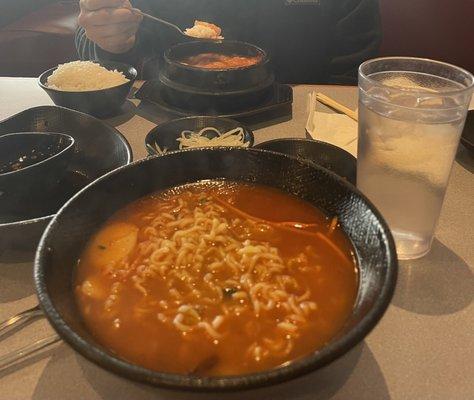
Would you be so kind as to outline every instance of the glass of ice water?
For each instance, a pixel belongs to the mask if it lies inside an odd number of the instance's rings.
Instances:
[[[411,259],[420,257],[429,252],[457,148],[474,86],[474,76],[467,71],[452,65],[431,60],[406,57],[390,57],[370,60],[362,64],[359,69],[359,128],[357,186],[375,205],[386,219],[394,236],[399,259]]]

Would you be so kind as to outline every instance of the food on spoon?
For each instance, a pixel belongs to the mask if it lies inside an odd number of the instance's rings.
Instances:
[[[251,56],[232,54],[208,53],[204,53],[195,55],[184,58],[181,62],[186,65],[208,69],[230,69],[248,67],[257,64],[262,60],[262,56],[259,55],[255,56]]]
[[[243,183],[218,181],[203,181],[158,192],[130,204],[113,215],[86,246],[78,264],[75,282],[78,306],[87,327],[99,343],[125,360],[157,371],[208,376],[243,374],[270,369],[317,351],[334,338],[342,328],[351,312],[357,295],[358,275],[351,243],[334,218],[329,218],[311,204],[273,188]],[[105,243],[114,243],[128,233],[137,238],[132,250],[129,246],[122,259],[110,258],[105,266],[96,246]]]
[[[225,38],[221,36],[221,28],[214,24],[202,21],[196,20],[195,19],[194,26],[185,30],[184,33],[188,36],[197,38],[221,40]]]
[[[73,91],[75,92],[101,90],[121,85],[130,81],[122,72],[115,70],[109,70],[95,62],[89,61],[73,61],[65,64],[60,64],[52,74],[47,78],[47,86],[50,88],[63,91]]]
[[[179,149],[203,147],[249,147],[249,142],[245,141],[244,132],[242,127],[235,128],[224,133],[220,133],[220,131],[213,127],[206,127],[197,132],[189,130],[183,130],[179,138],[176,139],[179,144]],[[167,148],[161,149],[155,142],[155,148],[159,154],[163,154],[167,152]]]

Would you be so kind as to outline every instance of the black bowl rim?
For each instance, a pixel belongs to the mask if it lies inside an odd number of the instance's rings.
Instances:
[[[461,143],[474,155],[474,109],[467,111],[466,119],[465,123],[460,139]],[[472,130],[473,134],[472,132],[470,135],[467,134],[471,132]],[[471,126],[472,125],[472,129],[469,129]],[[470,124],[469,126],[468,124],[468,120]],[[471,124],[471,120],[472,118],[472,122]]]
[[[280,138],[276,139],[273,139],[259,143],[253,147],[264,150],[264,145],[271,143],[286,142],[312,143],[315,143],[324,147],[331,148],[345,154],[344,155],[353,162],[356,163],[357,161],[356,157],[354,156],[346,150],[338,146],[331,143],[319,140],[314,139],[302,138]],[[286,152],[282,154],[287,154]]]
[[[20,169],[19,171],[12,171],[4,173],[0,173],[0,177],[8,176],[12,176],[12,174],[16,174],[20,172],[26,171],[43,164],[46,162],[55,158],[61,154],[71,149],[71,148],[75,143],[75,139],[71,136],[67,134],[63,133],[49,132],[17,132],[13,133],[9,133],[1,136],[0,139],[7,137],[19,135],[22,136],[31,136],[39,134],[50,136],[57,136],[64,137],[68,142],[67,146],[60,151],[38,162]]]
[[[47,215],[24,220],[20,220],[12,222],[4,223],[0,223],[0,228],[7,228],[15,226],[23,226],[36,224],[43,221],[51,220],[57,213]],[[127,154],[127,158],[125,166],[133,162],[133,154],[130,145],[124,135],[120,132],[113,126],[108,126],[114,130],[115,135],[118,136],[125,148]],[[67,111],[68,112],[78,113],[88,118],[91,118],[99,121],[104,124],[102,120],[91,115],[79,111],[56,105],[49,107],[56,107]],[[26,109],[7,118],[0,121],[1,123],[14,118],[18,115],[26,111]],[[39,106],[33,108],[40,108],[45,106]],[[40,133],[49,133],[47,132],[37,132]]]
[[[242,124],[238,121],[231,118],[220,117],[216,116],[194,115],[169,120],[158,125],[148,132],[145,138],[145,146],[150,156],[155,155],[161,155],[152,147],[152,142],[156,143],[156,141],[152,140],[155,135],[162,129],[177,122],[187,120],[193,120],[198,118],[212,120],[221,120],[225,122],[234,123],[243,128],[244,132],[244,138],[249,144],[248,148],[254,147],[254,134],[252,130],[244,124]],[[169,151],[170,153],[176,151],[184,151],[177,149]]]
[[[138,75],[136,68],[131,65],[125,63],[112,61],[98,61],[94,60],[93,62],[99,64],[105,68],[109,67],[118,67],[124,70],[126,70],[132,75],[128,82],[123,83],[119,85],[103,89],[96,90],[78,91],[66,91],[52,88],[46,85],[46,80],[59,66],[59,65],[49,69],[40,74],[40,75],[37,79],[39,86],[44,90],[71,96],[75,95],[88,94],[95,94],[99,95],[107,91],[127,86],[128,85],[133,85]]]
[[[255,92],[264,90],[270,88],[274,84],[275,80],[275,76],[273,73],[269,73],[269,76],[263,81],[257,85],[248,88],[229,91],[212,89],[212,91],[207,91],[200,89],[196,89],[188,85],[180,83],[175,82],[171,80],[162,72],[160,72],[158,78],[160,84],[168,88],[182,93],[187,94],[202,96],[211,96],[220,98],[238,96],[246,95],[251,94]]]
[[[344,354],[360,342],[372,331],[387,309],[393,296],[397,279],[398,265],[394,241],[387,224],[375,206],[356,188],[332,172],[316,165],[284,154],[258,149],[221,147],[223,148],[190,149],[142,159],[109,172],[85,187],[65,203],[44,231],[35,255],[34,266],[34,283],[40,305],[51,325],[61,338],[80,354],[99,366],[126,378],[152,385],[172,389],[202,391],[218,391],[241,390],[277,384],[300,376],[325,366]],[[318,170],[324,174],[329,175],[339,183],[362,198],[371,210],[379,222],[382,230],[382,239],[387,245],[387,257],[388,265],[386,277],[383,283],[380,294],[366,316],[345,336],[304,357],[277,368],[253,374],[219,377],[200,377],[158,372],[132,364],[90,344],[68,326],[51,302],[44,278],[43,264],[47,258],[48,248],[48,236],[55,227],[57,220],[73,201],[92,186],[99,184],[113,175],[121,173],[122,169],[131,168],[159,157],[174,157],[185,152],[201,152],[203,151],[245,151],[270,153],[277,157],[290,159]]]
[[[197,40],[180,43],[172,46],[165,51],[163,57],[165,61],[171,65],[178,66],[183,69],[192,71],[209,72],[217,72],[236,71],[251,70],[260,67],[269,63],[270,59],[268,53],[261,48],[253,44],[243,41],[231,40],[211,41],[211,42],[222,45],[233,44],[237,44],[247,46],[253,48],[262,55],[262,59],[258,62],[249,66],[230,68],[205,68],[188,65],[170,57],[170,53],[176,49],[182,47],[197,45],[196,43],[203,43],[203,41]],[[209,41],[205,41],[204,43],[209,43]]]

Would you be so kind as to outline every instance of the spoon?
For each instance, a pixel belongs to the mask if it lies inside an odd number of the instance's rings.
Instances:
[[[200,38],[188,35],[184,32],[181,28],[174,24],[154,16],[146,13],[136,8],[133,8],[133,11],[138,14],[144,17],[155,21],[156,22],[166,25],[170,27],[171,27],[177,31],[183,36],[187,37],[188,38],[193,38],[197,40],[210,41],[219,41],[223,39],[201,38]]]

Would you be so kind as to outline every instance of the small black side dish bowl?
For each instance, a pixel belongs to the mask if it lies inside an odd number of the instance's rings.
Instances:
[[[255,146],[257,148],[273,151],[289,155],[315,163],[335,173],[354,185],[356,184],[357,168],[357,160],[353,155],[341,148],[326,142],[318,141],[309,139],[289,138],[284,139],[278,139],[267,141]]]
[[[72,348],[99,366],[127,378],[157,386],[194,391],[218,391],[242,389],[279,383],[323,367],[347,352],[362,340],[373,329],[384,313],[392,297],[397,277],[397,261],[394,242],[389,229],[379,212],[355,187],[328,170],[283,154],[255,149],[231,148],[208,148],[179,151],[141,160],[111,172],[95,181],[72,198],[58,213],[47,228],[40,242],[36,255],[34,267],[35,285],[40,304],[51,325]],[[205,179],[222,179],[267,185],[303,199],[324,211],[330,217],[337,216],[341,226],[352,242],[359,270],[359,283],[358,294],[352,312],[341,331],[323,348],[277,368],[257,373],[233,376],[209,377],[158,372],[130,363],[98,343],[82,321],[75,302],[74,291],[75,267],[87,241],[108,217],[131,202],[156,191]]]
[[[159,125],[150,131],[145,138],[145,146],[150,155],[160,155],[157,146],[163,151],[170,151],[179,150],[179,143],[177,140],[181,135],[182,131],[187,130],[197,132],[207,127],[212,127],[216,129],[222,134],[238,127],[243,128],[244,137],[244,141],[248,143],[248,147],[252,147],[254,143],[254,136],[251,130],[237,121],[231,119],[207,116],[192,116],[171,120]],[[216,133],[212,131],[208,131],[204,134],[210,138],[215,137]]]
[[[66,134],[56,133],[44,133],[31,132],[27,133],[12,133],[0,137],[0,205],[4,208],[11,198],[11,206],[18,207],[18,202],[22,198],[34,201],[35,193],[44,193],[52,189],[63,176],[74,152],[74,138]]]
[[[116,70],[123,73],[129,81],[120,85],[106,89],[76,92],[59,90],[48,87],[47,82],[48,77],[55,71],[57,67],[48,70],[41,74],[38,79],[39,86],[47,93],[56,105],[62,106],[89,114],[98,117],[105,117],[117,114],[124,103],[128,95],[137,76],[137,72],[135,68],[129,65],[117,62],[105,61],[99,62],[99,64],[109,70]]]

